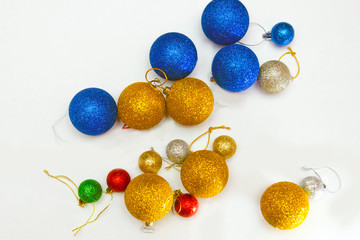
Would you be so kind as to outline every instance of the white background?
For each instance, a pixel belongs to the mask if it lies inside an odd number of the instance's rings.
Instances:
[[[269,29],[279,21],[287,21],[295,27],[295,39],[291,45],[301,64],[301,74],[282,94],[267,95],[256,85],[241,93],[226,92],[210,81],[212,58],[221,47],[210,42],[202,32],[200,21],[202,12],[209,0],[155,0],[149,1],[91,0],[0,0],[0,79],[1,83],[0,154],[1,164],[0,239],[73,239],[71,229],[82,224],[91,213],[91,205],[81,210],[68,188],[46,176],[41,170],[48,169],[50,173],[67,175],[77,183],[89,178],[97,179],[105,189],[107,173],[114,168],[125,168],[133,178],[141,173],[137,166],[138,156],[152,146],[164,157],[166,144],[177,137],[190,142],[211,126],[226,125],[232,127],[232,131],[218,130],[213,133],[212,141],[219,135],[228,134],[236,140],[238,147],[236,155],[227,161],[230,173],[228,185],[220,195],[210,199],[199,199],[200,207],[196,216],[187,219],[169,214],[155,224],[155,234],[145,234],[139,231],[141,222],[133,218],[124,207],[123,194],[116,194],[112,206],[98,221],[84,228],[78,235],[78,239],[295,239],[358,239],[360,235],[359,172],[360,147],[359,78],[360,33],[358,27],[360,20],[359,1],[311,0],[296,1],[280,0],[243,0],[251,19]],[[158,36],[171,31],[181,32],[192,39],[198,50],[198,63],[191,76],[204,80],[212,89],[216,100],[215,110],[207,121],[195,127],[180,126],[170,118],[165,119],[156,127],[148,131],[123,130],[119,122],[107,133],[98,137],[88,137],[76,132],[66,117],[57,127],[60,135],[69,141],[57,143],[52,132],[52,124],[66,113],[72,97],[79,91],[88,87],[98,87],[106,90],[116,99],[127,85],[137,81],[144,81],[144,73],[150,66],[148,56],[151,45]],[[313,173],[301,170],[304,165],[315,166],[331,166],[341,174],[343,186],[338,194],[326,193],[322,199],[310,203],[310,211],[305,223],[291,231],[276,230],[266,223],[260,212],[259,201],[264,190],[273,183],[284,180],[300,183],[303,178]],[[257,54],[260,64],[280,57],[288,49],[276,47],[271,41],[251,49]],[[178,171],[161,169],[159,174],[168,180],[174,190],[182,188]],[[261,32],[255,27],[249,30],[247,39],[256,42]],[[322,171],[330,187],[336,188],[336,181],[332,175]],[[294,75],[297,70],[293,59],[289,56],[284,59]],[[105,196],[97,204],[98,211],[106,205],[109,196]],[[195,145],[193,149],[201,149],[205,144],[205,137]]]

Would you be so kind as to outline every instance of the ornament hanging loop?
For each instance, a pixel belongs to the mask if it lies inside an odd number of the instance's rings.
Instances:
[[[158,68],[152,68],[148,70],[147,71],[145,74],[145,78],[148,83],[153,87],[155,88],[159,88],[163,89],[162,88],[161,86],[165,84],[168,80],[168,78],[165,72],[162,70]],[[160,80],[156,78],[150,81],[147,76],[150,71],[154,71],[157,70],[163,73],[164,77],[165,77],[165,81],[161,83],[161,80]]]
[[[174,203],[172,207],[172,211],[173,215],[179,214],[179,213],[181,210],[181,202],[179,201],[180,202],[180,206],[178,211],[175,211],[175,203],[178,198],[183,194],[180,189],[179,190],[175,190],[174,193],[173,197],[174,201]]]
[[[253,22],[252,22],[248,25],[251,26],[249,25],[254,25],[260,27],[264,32],[264,34],[262,36],[262,40],[259,42],[254,44],[250,44],[244,43],[239,41],[238,43],[245,46],[257,46],[261,44],[265,41],[267,40],[271,40],[271,33],[266,31],[264,27],[257,23]]]
[[[295,52],[290,48],[292,47],[288,47],[289,51],[289,52],[284,53],[279,59],[280,62],[282,58],[286,55],[291,54],[295,59],[298,67],[298,71],[296,75],[291,79],[293,79],[297,78],[300,73],[300,64],[296,56],[296,52]]]
[[[340,191],[342,184],[341,179],[338,173],[333,169],[329,167],[327,167],[313,168],[304,166],[303,169],[308,170],[312,170],[315,174],[320,180],[323,183],[325,190],[329,192],[330,193],[335,193],[339,191]],[[339,184],[337,189],[335,190],[330,190],[328,189],[326,184],[323,181],[320,175],[316,170],[320,170],[321,169],[327,169],[333,172],[336,176]]]
[[[192,145],[199,139],[203,136],[207,134],[208,134],[208,139],[206,147],[203,149],[206,150],[209,145],[210,141],[210,136],[213,130],[220,129],[226,129],[230,130],[230,127],[223,126],[219,126],[217,127],[209,127],[209,130],[202,134],[198,137],[190,144],[189,148],[190,152],[194,152],[191,149]]]
[[[74,185],[76,189],[78,189],[77,185],[69,178],[67,176],[61,175],[54,176],[50,174],[49,173],[47,170],[43,170],[45,174],[52,178],[53,178],[59,181],[65,185],[71,190],[75,197],[76,197],[77,201],[79,201],[79,204],[81,207],[80,202],[81,200],[80,199],[76,194],[72,187],[68,184],[59,178],[64,178],[70,182]]]

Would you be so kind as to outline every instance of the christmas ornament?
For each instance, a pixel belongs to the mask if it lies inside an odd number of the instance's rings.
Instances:
[[[170,161],[176,164],[182,164],[183,162],[190,153],[189,145],[184,141],[180,139],[177,139],[173,140],[167,145],[166,150],[167,157],[168,157]]]
[[[69,178],[63,175],[59,175],[55,176],[49,174],[48,170],[44,170],[44,173],[66,185],[72,192],[76,198],[80,207],[84,207],[86,203],[91,203],[93,206],[93,210],[91,215],[83,225],[72,230],[75,234],[74,233],[75,237],[81,229],[87,225],[97,220],[102,213],[109,207],[113,199],[111,192],[107,192],[112,197],[108,205],[93,219],[92,218],[95,212],[95,205],[94,203],[98,201],[101,197],[103,192],[101,185],[97,181],[92,179],[88,179],[84,181],[78,186]],[[72,187],[67,183],[63,180],[66,180],[72,184],[77,189],[78,195],[77,195]]]
[[[224,47],[216,54],[212,63],[212,72],[214,81],[222,88],[229,91],[234,92],[244,91],[250,87],[254,84],[258,76],[259,72],[259,63],[257,58],[254,52],[247,47],[241,45],[235,44]]]
[[[175,205],[175,209],[176,213],[183,217],[190,217],[194,215],[195,215],[198,210],[199,206],[198,200],[195,197],[188,193],[184,194],[179,190],[175,190],[174,193]]]
[[[139,169],[145,173],[150,173],[157,174],[157,173],[160,169],[162,165],[162,159],[160,155],[152,149],[152,150],[142,153],[140,157],[139,158]]]
[[[157,88],[166,82],[166,81],[160,85],[154,85],[153,81],[148,81],[147,76],[148,72],[154,69],[151,69],[146,72],[145,76],[146,82],[137,82],[130,85],[123,90],[118,100],[118,115],[120,119],[124,122],[124,124],[134,129],[143,130],[149,129],[157,125],[162,120],[165,115],[165,99],[161,92],[161,90]],[[155,69],[162,72],[167,79],[166,75],[161,69]]]
[[[283,230],[287,230],[295,228],[302,224],[309,212],[309,200],[308,196],[312,196],[323,190],[318,184],[318,181],[312,181],[315,179],[307,177],[303,181],[304,189],[294,183],[285,181],[276,183],[267,188],[261,198],[260,205],[262,214],[267,222],[274,227]],[[336,172],[331,169],[338,176],[340,185],[337,191],[340,189],[341,183],[340,179]],[[304,168],[313,170],[318,176],[318,174],[313,168]],[[321,178],[319,178],[321,182]]]
[[[202,15],[201,23],[204,32],[207,37],[212,41],[217,44],[224,45],[232,44],[237,42],[244,36],[248,29],[249,25],[249,17],[248,12],[244,5],[240,1],[236,0],[212,0],[206,7]]]
[[[294,30],[292,26],[288,23],[284,22],[279,22],[281,23],[277,23],[272,29],[270,33],[267,33],[266,37],[268,38],[270,37],[271,39],[276,45],[281,46],[285,46],[291,43],[294,37]]]
[[[109,173],[106,180],[107,182],[108,188],[106,192],[124,192],[131,179],[129,174],[126,170],[118,168],[116,169],[114,169],[111,171]]]
[[[116,120],[117,116],[117,109],[116,104],[114,100],[110,94],[103,90],[98,88],[88,88],[81,91],[75,95],[71,101],[69,108],[69,116],[72,123],[75,128],[82,133],[93,136],[102,134],[108,131],[114,124]]]
[[[153,44],[150,51],[150,62],[152,67],[161,69],[166,72],[168,79],[172,80],[176,80],[185,78],[192,72],[195,67],[197,60],[197,52],[195,46],[191,40],[186,36],[180,33],[175,32],[171,32],[163,35],[158,38]],[[164,77],[163,73],[159,71],[155,71],[159,76]]]
[[[194,78],[186,78],[180,80],[176,82],[169,88],[165,89],[164,94],[167,95],[166,100],[166,108],[169,115],[179,124],[187,126],[191,126],[199,124],[206,120],[210,115],[212,111],[214,104],[214,98],[211,89],[202,81],[198,79]]]
[[[133,179],[128,186],[125,191],[125,203],[127,208],[131,215],[139,220],[145,222],[148,226],[152,222],[156,221],[164,217],[171,209],[173,200],[173,196],[171,188],[167,181],[161,177],[156,174],[149,173],[145,173],[138,176]]]
[[[196,197],[205,198],[209,198],[215,196],[221,192],[225,187],[227,183],[229,174],[228,171],[228,167],[223,157],[213,151],[207,150],[206,149],[209,144],[210,139],[210,135],[212,130],[222,128],[227,129],[231,129],[230,128],[223,126],[218,127],[210,127],[208,131],[196,138],[190,146],[190,148],[195,141],[206,134],[209,134],[208,139],[207,145],[204,150],[193,152],[187,157],[182,165],[180,174],[182,183],[186,190],[191,194]]]
[[[236,143],[233,138],[232,138],[229,136],[223,135],[216,138],[213,144],[213,151],[219,154],[226,159],[230,158],[231,157],[235,154],[236,150]]]
[[[290,51],[281,56],[279,60],[273,60],[265,62],[260,68],[259,76],[257,80],[259,87],[268,93],[278,93],[284,90],[290,83],[294,79],[299,75],[300,71],[300,65],[295,54],[289,46]],[[280,61],[286,54],[291,54],[295,59],[297,63],[298,67],[298,72],[295,77],[291,76],[289,68],[282,62]]]

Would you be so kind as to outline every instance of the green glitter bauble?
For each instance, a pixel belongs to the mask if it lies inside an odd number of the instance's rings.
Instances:
[[[78,194],[81,200],[86,203],[91,203],[95,202],[99,200],[102,194],[102,188],[100,184],[97,181],[90,179],[83,181],[80,185],[78,189]]]

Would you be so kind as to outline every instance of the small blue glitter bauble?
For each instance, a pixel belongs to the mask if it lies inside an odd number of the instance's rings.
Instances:
[[[288,23],[284,22],[279,22],[281,23],[278,23],[272,28],[271,33],[271,38],[274,43],[279,46],[285,46],[291,43],[294,37],[294,30],[292,26]]]
[[[182,79],[186,77],[192,72],[196,65],[197,61],[197,51],[193,42],[186,36],[180,33],[175,32],[171,32],[163,35],[158,38],[153,44],[150,51],[150,63],[153,68],[158,68],[164,71],[167,76],[169,80],[177,80]],[[155,71],[158,75],[164,78],[163,74],[159,71]]]
[[[94,136],[102,134],[106,132],[113,126],[116,121],[117,117],[117,108],[116,103],[112,96],[104,90],[97,88],[88,88],[81,91],[75,95],[71,101],[69,108],[69,113],[70,119],[75,128],[79,131],[85,134]]]
[[[212,41],[217,44],[224,45],[232,44],[238,42],[244,36],[248,29],[249,25],[249,17],[248,12],[244,5],[240,1],[236,0],[212,0],[206,7],[202,15],[201,23],[204,32],[207,37]]]
[[[221,48],[215,56],[212,65],[212,73],[215,80],[218,85],[222,88],[229,91],[234,92],[239,92],[247,89],[253,85],[257,79],[259,72],[259,63],[257,58],[254,52],[250,49],[248,47],[236,44],[234,44]]]

